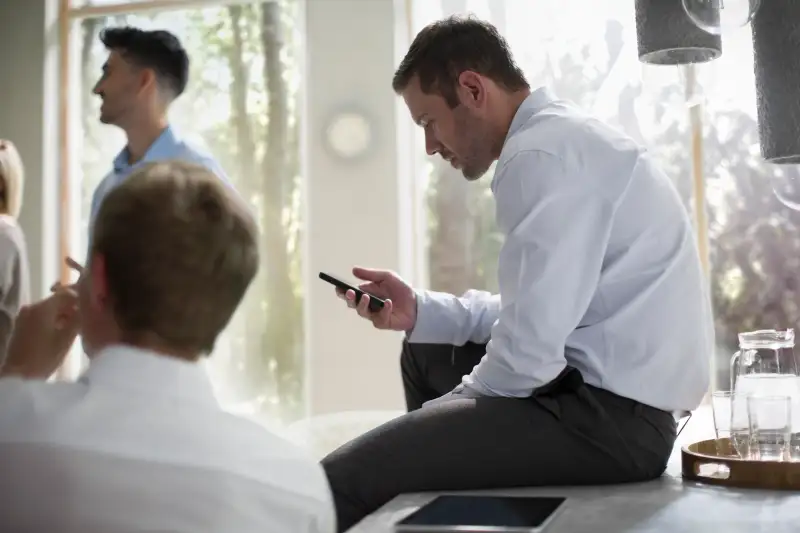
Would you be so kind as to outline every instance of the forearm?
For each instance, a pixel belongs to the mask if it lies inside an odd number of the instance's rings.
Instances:
[[[12,320],[7,313],[0,313],[0,334],[2,338],[2,358],[0,362],[0,378],[11,377],[34,380],[47,380],[52,374],[51,366],[42,364],[53,357],[37,347],[29,340],[42,332],[23,328],[24,331],[16,331],[16,325],[19,321],[19,315]]]
[[[30,361],[36,361],[40,359],[31,353],[23,354],[19,343],[13,341],[13,323],[5,318],[0,321],[0,335],[3,335],[2,346],[2,355],[0,361],[0,378],[11,377],[16,377],[26,379],[38,379],[45,380],[49,378],[49,374],[44,373],[37,365],[30,364]]]
[[[409,343],[449,344],[460,346],[469,341],[483,343],[489,339],[492,326],[497,319],[500,308],[500,297],[485,291],[469,291],[460,297],[445,293],[430,291],[417,291],[417,318],[415,326],[408,336]]]

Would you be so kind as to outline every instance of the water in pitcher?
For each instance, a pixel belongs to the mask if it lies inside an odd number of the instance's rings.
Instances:
[[[788,374],[748,374],[740,377],[736,383],[736,393],[753,394],[763,396],[787,396],[800,399],[800,377]],[[795,414],[800,415],[800,413],[793,413],[793,421]],[[795,419],[800,421],[800,418]]]

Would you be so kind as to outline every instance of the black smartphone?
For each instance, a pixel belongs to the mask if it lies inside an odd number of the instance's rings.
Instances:
[[[363,294],[367,294],[369,297],[368,309],[372,312],[377,312],[383,309],[385,302],[384,300],[370,293],[364,291],[321,271],[319,274],[319,278],[327,282],[344,291],[353,290],[355,294],[355,300],[357,304]]]

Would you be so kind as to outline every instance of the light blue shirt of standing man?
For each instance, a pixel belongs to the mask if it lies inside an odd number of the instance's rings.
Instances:
[[[151,145],[140,160],[133,164],[129,164],[129,155],[127,147],[122,150],[113,161],[113,168],[103,179],[93,193],[91,208],[89,229],[91,233],[96,215],[103,200],[108,193],[121,183],[136,170],[145,164],[165,160],[178,160],[196,163],[209,169],[222,180],[229,184],[229,180],[221,166],[211,155],[181,137],[171,126],[167,126],[161,134]]]

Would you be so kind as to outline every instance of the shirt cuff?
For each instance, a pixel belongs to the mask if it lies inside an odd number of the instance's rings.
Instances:
[[[472,373],[462,377],[462,381],[459,386],[468,391],[470,391],[472,396],[488,396],[492,397],[501,396],[494,391],[484,386],[481,382],[476,380],[473,375],[475,373],[475,369],[473,369]]]
[[[413,328],[406,332],[406,337],[409,343],[424,344],[437,344],[446,343],[448,338],[447,332],[443,330],[438,311],[441,309],[441,302],[438,302],[434,293],[423,290],[415,290],[416,298],[417,312],[415,324]]]

